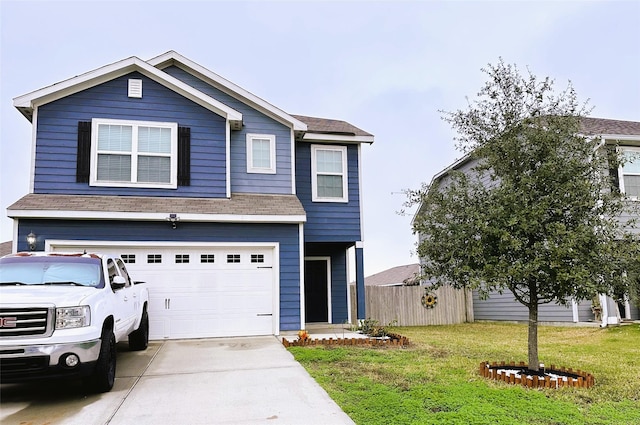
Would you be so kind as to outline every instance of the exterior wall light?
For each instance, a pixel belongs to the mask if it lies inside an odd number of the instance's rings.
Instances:
[[[177,222],[180,220],[176,213],[172,213],[165,219],[170,222],[172,226],[172,229],[176,229],[177,227]]]
[[[37,236],[32,232],[30,232],[26,237],[26,238],[29,248],[30,251],[34,251],[36,247]]]

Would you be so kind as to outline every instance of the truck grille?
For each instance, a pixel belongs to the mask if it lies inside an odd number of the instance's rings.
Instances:
[[[51,319],[53,312],[53,308],[41,307],[10,308],[0,307],[0,337],[44,336],[49,336],[52,332]]]

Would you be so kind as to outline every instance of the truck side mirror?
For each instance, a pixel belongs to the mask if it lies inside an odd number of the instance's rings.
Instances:
[[[122,276],[115,276],[112,281],[111,285],[114,290],[116,289],[120,289],[126,286],[126,279]]]

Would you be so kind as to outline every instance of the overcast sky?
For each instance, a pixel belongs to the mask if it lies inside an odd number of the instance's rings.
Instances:
[[[146,60],[172,49],[291,114],[343,119],[375,135],[375,144],[363,146],[363,185],[366,276],[394,266],[417,262],[409,217],[396,214],[404,202],[403,189],[417,188],[460,156],[453,148],[453,131],[441,119],[440,110],[452,111],[466,107],[466,96],[473,98],[487,78],[479,69],[502,58],[507,63],[515,64],[523,71],[554,78],[558,89],[565,88],[570,79],[582,101],[590,99],[594,117],[640,121],[640,1],[457,1],[321,2],[111,1],[107,2],[1,1],[0,126],[1,242],[13,238],[12,221],[6,217],[6,208],[29,191],[31,125],[13,106],[13,98],[130,56]]]

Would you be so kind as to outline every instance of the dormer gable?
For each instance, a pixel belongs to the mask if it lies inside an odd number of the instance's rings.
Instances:
[[[131,57],[49,86],[15,98],[14,105],[26,118],[32,121],[34,109],[40,106],[104,83],[133,72],[137,72],[174,91],[203,107],[226,119],[232,130],[239,130],[242,126],[242,114],[226,105],[152,66],[146,62],[136,57]]]
[[[174,66],[203,81],[215,88],[257,110],[276,121],[289,127],[298,135],[304,134],[307,130],[307,125],[296,117],[285,112],[255,95],[217,74],[196,63],[174,51],[170,51],[151,59],[146,63],[161,70]]]

